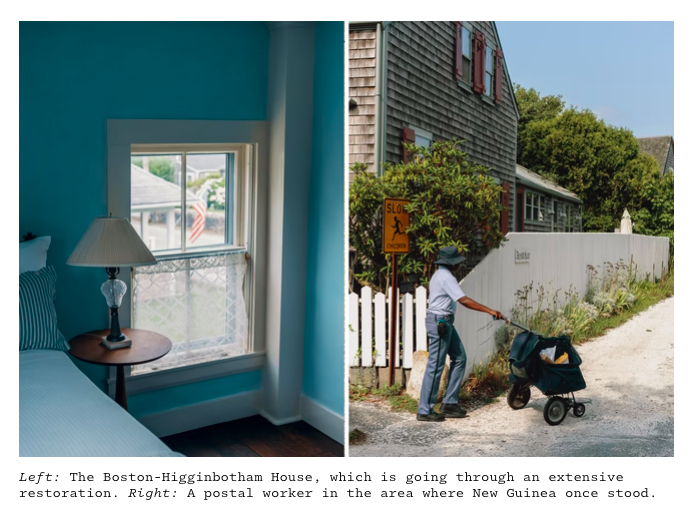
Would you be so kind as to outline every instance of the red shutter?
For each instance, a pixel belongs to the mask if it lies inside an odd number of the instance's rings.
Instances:
[[[403,144],[410,144],[415,143],[415,139],[416,135],[414,130],[405,126],[403,129]],[[403,151],[403,163],[408,163],[411,158],[410,153],[405,149],[403,145],[402,149]]]
[[[461,81],[463,77],[463,73],[462,68],[463,64],[462,55],[462,30],[463,26],[461,22],[456,22],[456,33],[455,56],[455,69],[454,80]]]
[[[501,204],[503,208],[500,215],[500,229],[504,235],[508,233],[509,229],[509,219],[510,197],[510,184],[507,182],[502,182],[501,184],[503,191],[501,194]]]
[[[501,103],[502,99],[503,58],[503,52],[499,47],[495,52],[495,68],[494,79],[495,83],[494,88],[495,92],[494,99],[496,103]]]
[[[473,90],[474,92],[483,94],[485,90],[485,63],[486,41],[485,35],[479,31],[477,29],[474,34],[473,47],[474,45],[473,54],[474,61],[473,66]]]

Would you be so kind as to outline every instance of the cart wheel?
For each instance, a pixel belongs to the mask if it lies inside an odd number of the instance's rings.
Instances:
[[[559,396],[554,396],[549,399],[544,408],[543,412],[545,421],[550,425],[555,426],[560,424],[565,418],[567,414],[567,405],[564,399]]]
[[[527,387],[521,390],[519,384],[513,384],[507,395],[506,399],[508,404],[513,410],[517,410],[521,409],[525,407],[529,401],[531,395],[529,387]]]
[[[573,412],[576,417],[582,417],[585,413],[585,405],[582,403],[576,403],[573,408]]]

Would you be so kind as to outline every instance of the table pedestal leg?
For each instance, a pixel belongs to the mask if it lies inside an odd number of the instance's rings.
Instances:
[[[125,384],[124,365],[118,365],[117,367],[116,388],[115,399],[117,403],[127,411],[127,398]]]

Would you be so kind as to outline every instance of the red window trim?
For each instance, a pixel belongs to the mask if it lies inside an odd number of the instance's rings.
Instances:
[[[503,53],[501,49],[497,48],[495,52],[495,70],[494,83],[495,81],[494,90],[494,101],[499,104],[502,102],[502,98],[503,58]]]
[[[456,24],[456,36],[455,59],[455,68],[454,79],[458,81],[463,81],[463,75],[462,68],[463,64],[462,49],[462,42],[463,26],[462,22],[457,21]]]
[[[416,140],[416,135],[415,130],[408,127],[403,127],[403,143],[402,149],[403,159],[403,163],[408,163],[411,159],[410,153],[405,149],[404,144],[414,144]]]
[[[473,44],[474,49],[473,50],[473,91],[476,93],[484,94],[485,90],[485,64],[486,42],[486,38],[484,34],[478,30],[475,30]]]

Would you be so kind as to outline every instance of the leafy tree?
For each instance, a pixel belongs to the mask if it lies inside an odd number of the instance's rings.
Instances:
[[[640,152],[638,142],[630,130],[608,125],[589,110],[580,110],[574,107],[566,109],[560,96],[542,96],[534,90],[516,86],[515,90],[520,116],[518,131],[518,163],[575,192],[584,201],[583,228],[587,231],[610,232],[619,225],[624,209],[629,209],[636,233],[666,236],[670,238],[673,252],[674,213],[673,174],[660,175],[658,164],[653,157]]]
[[[175,168],[173,164],[170,159],[166,158],[151,158],[149,161],[149,171],[153,174],[167,181],[171,182],[175,182]]]
[[[457,141],[434,143],[431,149],[406,144],[406,148],[415,157],[407,163],[386,164],[383,176],[379,177],[366,171],[366,166],[357,163],[352,169],[356,172],[349,194],[349,208],[350,242],[355,252],[350,268],[352,277],[364,285],[371,285],[377,290],[385,290],[388,284],[389,260],[382,251],[382,207],[385,197],[408,198],[410,253],[400,256],[398,269],[402,275],[418,275],[420,283],[427,285],[433,272],[433,264],[441,247],[452,245],[472,256],[485,254],[492,248],[499,246],[504,239],[499,223],[501,208],[499,199],[502,189],[487,173],[489,169],[470,162]]]
[[[543,97],[534,88],[526,89],[519,85],[515,85],[515,97],[517,102],[519,114],[518,127],[518,147],[517,152],[519,156],[524,153],[524,148],[521,148],[527,140],[525,132],[529,123],[537,121],[551,120],[555,118],[563,111],[565,104],[561,96],[548,95]]]

